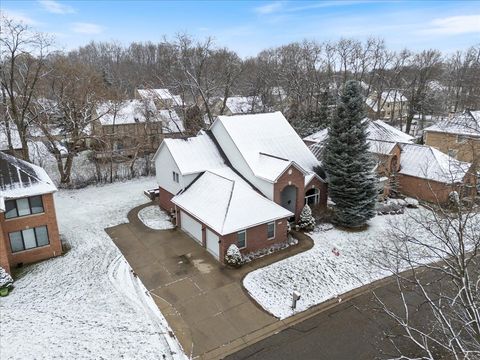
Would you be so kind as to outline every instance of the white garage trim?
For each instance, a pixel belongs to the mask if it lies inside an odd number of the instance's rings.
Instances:
[[[208,251],[218,260],[219,258],[219,245],[220,247],[219,240],[219,236],[207,228],[206,231],[206,246]]]
[[[202,227],[201,223],[196,220],[183,211],[180,211],[181,223],[181,229],[202,245]]]

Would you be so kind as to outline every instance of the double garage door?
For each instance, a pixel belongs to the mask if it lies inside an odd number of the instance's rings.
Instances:
[[[181,210],[180,214],[181,218],[181,229],[189,235],[196,241],[202,245],[202,224],[192,217]],[[208,251],[217,259],[219,258],[219,237],[215,233],[206,228],[206,246]]]

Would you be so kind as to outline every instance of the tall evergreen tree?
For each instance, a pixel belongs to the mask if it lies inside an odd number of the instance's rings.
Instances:
[[[345,85],[343,93],[337,106],[337,112],[328,129],[328,139],[324,149],[323,162],[329,184],[329,195],[335,204],[334,211],[334,219],[337,224],[348,227],[361,227],[375,215],[374,208],[377,196],[376,183],[376,176],[373,171],[374,163],[368,151],[368,147],[366,130],[367,124],[361,122],[364,117],[364,100],[361,93],[360,85],[355,81],[348,81]]]

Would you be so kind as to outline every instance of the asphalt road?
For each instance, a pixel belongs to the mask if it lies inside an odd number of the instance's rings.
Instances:
[[[228,360],[238,360],[242,359],[255,360],[289,360],[294,359],[311,360],[357,360],[388,359],[398,355],[388,336],[398,335],[400,330],[386,314],[381,310],[371,291],[358,297],[340,304],[329,310],[304,321],[238,352],[227,357]],[[396,284],[392,283],[374,291],[390,308],[401,310],[402,308]],[[426,313],[421,306],[422,300],[413,293],[408,293],[408,302],[412,311],[416,313],[418,320],[423,321],[422,313]],[[401,346],[403,350],[412,353],[416,352],[409,343],[404,342]]]

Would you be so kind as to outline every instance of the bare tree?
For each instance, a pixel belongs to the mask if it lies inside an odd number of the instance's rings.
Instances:
[[[36,96],[38,81],[48,73],[45,65],[48,49],[52,42],[50,38],[41,33],[33,31],[29,26],[15,21],[2,15],[1,22],[0,52],[1,60],[1,83],[4,105],[6,126],[8,135],[9,146],[12,150],[10,124],[14,124],[17,128],[22,146],[22,156],[25,160],[29,160],[28,141],[28,129],[32,121],[29,110],[33,100]]]
[[[45,94],[49,101],[44,102],[37,100],[34,112],[36,123],[42,131],[48,142],[50,150],[55,157],[60,175],[60,181],[62,185],[69,185],[71,181],[71,174],[74,158],[78,153],[86,148],[87,143],[92,137],[92,129],[94,124],[103,114],[96,111],[99,104],[105,101],[108,93],[101,75],[89,66],[71,60],[63,56],[59,56],[52,62],[52,70],[44,86],[46,90]],[[61,144],[58,136],[54,135],[55,131],[60,134]],[[62,147],[66,150],[66,154],[62,152]]]
[[[461,186],[456,185],[452,187],[449,205],[437,201],[415,212],[410,212],[403,222],[391,223],[383,253],[388,260],[381,263],[395,275],[400,303],[400,307],[396,308],[376,296],[381,308],[401,328],[401,334],[390,338],[398,352],[398,359],[454,359],[463,360],[480,358],[480,213],[475,201],[476,172],[473,166],[467,174],[466,182]],[[410,302],[411,297],[418,297],[422,312]],[[405,349],[404,342],[416,348],[413,355]],[[452,177],[456,177],[457,168],[452,164],[451,173]]]

